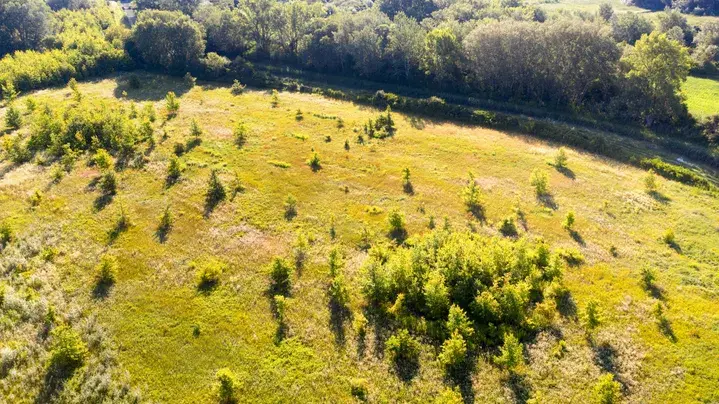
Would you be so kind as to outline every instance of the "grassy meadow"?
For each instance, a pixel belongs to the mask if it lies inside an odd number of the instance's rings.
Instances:
[[[541,6],[542,8],[550,12],[556,12],[562,10],[594,13],[598,12],[599,8],[602,3],[609,3],[617,13],[633,12],[641,14],[656,23],[658,22],[657,16],[662,11],[653,11],[625,4],[622,0],[565,0],[545,1],[539,0],[533,3]],[[690,14],[685,14],[689,23],[695,25],[700,25],[707,22],[717,21],[719,17],[713,16],[701,16]]]
[[[696,77],[690,76],[684,84],[682,89],[686,97],[687,107],[692,115],[699,118],[703,118],[719,114],[719,78],[712,78]]]
[[[144,399],[153,402],[191,403],[212,402],[216,371],[227,366],[239,376],[242,402],[352,402],[351,384],[366,383],[369,402],[430,402],[452,384],[443,378],[434,346],[423,344],[419,374],[408,383],[398,378],[382,355],[382,342],[369,331],[365,345],[359,343],[350,321],[334,325],[328,307],[328,252],[333,244],[343,250],[353,314],[361,312],[361,267],[368,254],[357,248],[364,225],[375,241],[386,240],[387,213],[396,207],[405,214],[410,237],[426,233],[432,215],[440,228],[446,219],[454,231],[474,231],[499,238],[498,223],[519,209],[526,217],[519,236],[546,239],[553,248],[580,251],[586,262],[565,269],[565,282],[580,313],[591,298],[600,302],[602,321],[594,342],[589,343],[575,314],[560,318],[554,332],[543,332],[525,345],[528,364],[521,382],[511,382],[491,361],[492,351],[479,356],[465,402],[589,402],[600,374],[614,373],[628,402],[719,402],[719,199],[703,190],[660,178],[657,194],[645,193],[645,171],[569,148],[567,170],[558,171],[551,165],[559,146],[512,134],[394,113],[398,133],[390,139],[357,141],[363,124],[382,111],[309,94],[280,92],[278,107],[272,108],[270,92],[252,89],[233,96],[229,87],[204,82],[190,89],[179,79],[143,74],[141,89],[131,90],[122,76],[79,84],[83,96],[95,102],[119,98],[127,109],[131,103],[152,103],[161,117],[167,91],[176,91],[181,105],[176,118],[155,123],[156,147],[146,151],[140,168],[118,169],[118,194],[108,203],[98,203],[98,193],[90,185],[100,172],[83,155],[71,172],[55,184],[51,166],[0,164],[0,221],[12,226],[19,238],[50,232],[56,234],[58,289],[84,312],[95,313],[117,352],[117,361]],[[294,282],[287,314],[288,337],[278,342],[269,291],[269,264],[274,256],[289,257],[298,231],[311,235],[310,260],[304,271],[292,275]],[[193,118],[202,127],[201,144],[180,157],[183,170],[178,182],[168,186],[164,177],[176,142],[186,143]],[[115,285],[102,297],[94,293],[94,267],[106,252],[117,256],[120,270]],[[465,212],[460,193],[472,171],[484,194],[486,221],[481,223]],[[244,188],[208,212],[205,208],[207,181],[214,168],[227,188],[237,176]],[[215,260],[226,266],[216,289],[199,291],[191,263],[206,263]],[[528,179],[535,168],[548,172],[551,201],[538,202]],[[39,105],[71,102],[69,89],[48,89],[21,97],[33,96]],[[650,295],[640,284],[640,270],[645,267],[655,268],[658,288]],[[175,219],[165,241],[156,234],[160,217],[168,206]],[[247,143],[241,148],[234,143],[233,128],[242,120],[249,130]],[[123,210],[132,225],[114,239],[108,236]],[[33,386],[13,391],[15,402],[32,402],[38,393]],[[668,323],[659,327],[651,311],[657,300],[665,304]],[[297,199],[297,216],[285,219],[284,201],[290,193]],[[575,235],[561,226],[567,212],[576,212]],[[414,194],[403,193],[402,170],[409,167]],[[668,228],[676,233],[676,242],[670,247],[661,240]],[[322,167],[314,172],[306,162],[317,151]],[[37,189],[43,193],[42,201],[33,208],[28,201]],[[558,340],[566,341],[566,354],[555,355]],[[24,342],[0,340],[0,348]],[[20,276],[31,277],[36,269],[30,266]],[[706,105],[693,104],[692,109],[706,111]],[[333,222],[337,238],[329,237]]]

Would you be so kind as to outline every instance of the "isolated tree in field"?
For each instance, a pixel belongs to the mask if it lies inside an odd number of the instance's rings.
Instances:
[[[404,168],[402,172],[403,189],[405,193],[409,194],[413,194],[414,190],[413,185],[411,181],[411,176],[409,168]]]
[[[246,144],[248,136],[248,128],[244,122],[240,121],[236,126],[233,133],[234,137],[235,143],[238,147],[242,147]]]
[[[403,214],[399,210],[395,209],[388,214],[389,234],[390,238],[401,242],[405,239],[407,235],[407,231],[405,227],[405,219]]]
[[[108,286],[113,285],[116,280],[118,272],[118,264],[116,258],[112,256],[108,255],[104,255],[101,260],[96,269],[96,280],[99,285],[104,285]]]
[[[686,48],[676,41],[668,39],[666,35],[653,32],[638,41],[635,46],[623,60],[628,69],[626,75],[631,90],[638,95],[632,99],[639,104],[634,107],[639,110],[646,124],[650,125],[655,121],[674,122],[686,113],[680,93],[681,85],[686,79],[691,65],[691,59]]]
[[[207,206],[214,206],[226,198],[226,191],[224,187],[219,178],[218,170],[212,170],[210,176],[208,183],[208,187],[205,198]]]
[[[170,91],[172,92],[168,92],[165,98],[167,118],[171,118],[176,116],[180,106],[179,102],[174,92]]]
[[[566,216],[564,221],[562,225],[563,228],[571,232],[573,229],[575,221],[575,215],[574,211],[569,211]]]
[[[308,166],[314,171],[319,171],[322,167],[320,161],[320,159],[318,153],[314,152],[313,154],[307,162]]]
[[[290,220],[297,215],[297,202],[296,198],[292,195],[288,194],[284,202],[285,216],[286,219]]]
[[[566,166],[568,159],[565,148],[561,147],[560,148],[555,157],[555,167],[556,167],[560,169],[566,168]]]
[[[530,175],[530,184],[534,187],[536,196],[540,197],[548,194],[548,177],[547,173],[539,169],[534,169]]]
[[[160,218],[157,230],[157,233],[162,242],[166,238],[171,229],[173,225],[174,220],[170,210],[169,206],[167,206]]]
[[[291,267],[283,258],[275,257],[272,262],[270,270],[271,288],[272,292],[276,295],[288,296],[291,289],[291,275],[292,271]]]
[[[216,390],[217,397],[220,404],[233,404],[238,402],[237,391],[239,387],[239,382],[235,374],[228,368],[223,368],[218,370],[215,377],[217,381]]]
[[[167,170],[166,182],[169,184],[175,183],[179,178],[181,174],[181,168],[179,160],[177,157],[173,156],[170,160]]]
[[[191,122],[190,131],[190,136],[196,139],[200,138],[200,137],[203,133],[203,131],[196,120],[196,119],[193,118]]]
[[[466,210],[472,214],[477,217],[481,217],[483,215],[482,196],[481,190],[477,184],[473,173],[470,172],[468,181],[466,186],[462,191],[462,199],[464,203]]]
[[[10,129],[13,130],[19,129],[22,125],[22,118],[20,112],[12,102],[8,107],[6,112],[5,119],[5,126]]]
[[[601,317],[600,310],[598,302],[594,300],[590,300],[585,308],[582,318],[582,322],[588,332],[590,332],[597,328],[601,323]]]
[[[132,37],[136,45],[139,54],[146,63],[173,72],[181,72],[186,71],[188,67],[199,61],[205,51],[205,46],[201,26],[180,12],[149,10],[139,13],[137,21],[133,29]]]
[[[279,95],[277,91],[278,90],[273,89],[271,93],[271,104],[272,108],[277,108],[279,105]]]
[[[9,53],[19,50],[34,49],[38,48],[43,38],[51,33],[52,23],[51,11],[44,0],[0,0],[0,57],[7,53]]]
[[[649,170],[644,179],[644,183],[645,189],[646,192],[651,194],[657,192],[658,188],[658,184],[657,177],[653,170]]]

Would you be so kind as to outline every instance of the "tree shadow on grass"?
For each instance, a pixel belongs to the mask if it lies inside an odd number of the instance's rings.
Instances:
[[[674,334],[673,328],[670,322],[667,318],[663,317],[658,320],[658,327],[661,333],[667,337],[672,343],[676,343],[678,340],[675,333]]]
[[[210,217],[212,213],[220,203],[225,199],[223,198],[220,199],[216,198],[206,198],[204,209],[203,216],[206,219]]]
[[[515,372],[511,372],[507,380],[506,384],[512,393],[512,400],[514,403],[518,403],[522,404],[527,402],[531,396],[532,390],[531,385],[527,377],[522,374],[519,374]]]
[[[171,227],[172,226],[160,226],[156,229],[155,234],[155,236],[158,240],[160,243],[164,243],[167,241]]]
[[[98,300],[103,300],[108,297],[113,284],[112,282],[97,282],[93,289],[92,294],[93,299]]]
[[[65,386],[66,381],[72,377],[76,369],[72,368],[67,369],[54,365],[50,365],[47,370],[43,379],[42,386],[35,400],[35,404],[42,404],[50,402],[53,402],[53,398],[56,398],[58,394],[62,392]]]
[[[108,231],[108,244],[113,244],[120,235],[128,230],[130,226],[129,222],[126,219],[120,218],[113,227],[113,228]]]
[[[558,166],[554,165],[555,169],[563,175],[568,178],[573,180],[576,179],[575,173],[569,168],[565,166]]]
[[[621,377],[618,362],[618,352],[610,343],[605,341],[597,345],[592,344],[592,348],[594,355],[594,361],[597,366],[605,372],[612,374],[617,382],[621,384],[623,390],[627,390],[628,386],[627,381]]]
[[[543,206],[552,210],[558,210],[558,206],[554,199],[553,195],[549,194],[543,194],[537,196],[537,201]]]
[[[681,255],[683,254],[683,251],[680,245],[675,241],[672,241],[666,244],[676,252]]]
[[[577,315],[577,306],[570,292],[561,295],[557,301],[557,309],[560,315],[566,318],[576,319]]]
[[[172,91],[179,97],[190,91],[190,87],[179,78],[174,79],[167,76],[159,76],[144,72],[137,71],[130,74],[124,74],[118,77],[116,81],[117,85],[112,94],[117,98],[122,98],[126,95],[126,99],[138,102],[145,101],[157,101],[164,100],[168,92]],[[134,75],[139,79],[140,83],[139,88],[133,88],[130,84],[130,78]]]
[[[99,196],[94,200],[93,204],[93,208],[95,212],[99,212],[101,211],[108,205],[113,201],[114,195],[112,194],[103,194]]]
[[[406,240],[408,235],[407,231],[403,228],[402,229],[398,229],[388,232],[388,237],[393,240],[399,245],[403,244],[405,240]]]
[[[569,230],[569,233],[573,240],[577,243],[582,246],[585,246],[586,244],[583,238],[580,233],[575,230]]]
[[[330,313],[330,317],[329,324],[335,338],[335,343],[339,346],[345,346],[346,340],[345,327],[345,323],[350,320],[351,312],[346,306],[338,302],[333,298],[329,298],[328,306]]]
[[[657,191],[651,191],[647,193],[656,201],[660,203],[665,205],[671,202],[671,198]]]

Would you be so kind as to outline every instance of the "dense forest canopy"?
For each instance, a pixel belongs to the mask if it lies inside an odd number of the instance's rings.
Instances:
[[[673,8],[660,13],[657,24],[636,13],[617,13],[605,3],[597,14],[579,13],[547,14],[541,7],[516,0],[496,2],[480,0],[433,1],[421,0],[382,0],[374,4],[312,3],[299,0],[284,2],[269,0],[214,1],[182,0],[137,0],[139,18],[131,31],[121,26],[104,1],[72,0],[33,1],[0,0],[0,14],[7,16],[0,27],[0,35],[5,37],[0,53],[8,54],[1,62],[9,67],[0,76],[22,89],[34,87],[39,82],[57,82],[68,77],[128,67],[130,59],[140,65],[182,75],[189,71],[215,79],[239,68],[247,75],[248,62],[278,62],[316,71],[415,86],[596,115],[613,120],[634,122],[652,126],[685,126],[690,120],[679,87],[691,69],[708,73],[716,70],[719,62],[719,23],[709,22],[700,27],[689,25],[685,16]],[[68,33],[79,28],[62,25],[69,12],[84,16],[81,31],[104,33],[85,39],[96,49],[104,49],[105,56],[67,57],[67,53],[82,54],[84,48],[66,44]],[[34,68],[12,61],[30,57],[40,61]],[[667,62],[672,69],[641,69],[642,65],[661,66]],[[125,51],[126,58],[115,53]],[[13,51],[40,52],[27,54]]]

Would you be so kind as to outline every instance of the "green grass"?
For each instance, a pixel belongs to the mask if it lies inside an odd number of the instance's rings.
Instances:
[[[552,355],[558,335],[546,332],[526,346],[529,362],[522,382],[526,389],[516,389],[487,356],[479,356],[469,391],[477,402],[512,401],[526,395],[548,402],[589,402],[594,384],[606,369],[614,370],[626,386],[627,400],[643,402],[718,401],[719,291],[719,200],[700,189],[661,179],[659,196],[644,193],[644,171],[568,148],[568,169],[560,173],[550,165],[559,147],[522,136],[438,121],[422,121],[396,113],[397,133],[394,138],[357,144],[357,130],[381,111],[310,94],[280,93],[280,107],[271,108],[269,92],[251,90],[234,97],[229,88],[202,83],[188,92],[178,79],[143,74],[143,89],[127,90],[129,99],[153,102],[160,112],[166,91],[176,91],[182,104],[177,118],[156,125],[169,134],[147,157],[145,168],[118,171],[118,195],[100,212],[92,208],[97,195],[86,187],[99,171],[86,165],[87,156],[59,184],[51,184],[51,167],[0,165],[0,220],[12,224],[20,238],[53,230],[58,234],[58,284],[80,308],[96,313],[118,351],[119,363],[146,400],[161,402],[210,402],[216,370],[227,366],[241,378],[241,397],[247,402],[351,402],[351,379],[365,379],[372,402],[428,402],[446,387],[433,347],[424,345],[419,374],[410,384],[401,381],[382,357],[371,329],[363,352],[348,324],[343,339],[332,331],[327,297],[330,218],[334,218],[338,246],[344,251],[352,312],[361,310],[360,268],[367,255],[356,247],[365,224],[377,241],[385,239],[387,213],[398,207],[405,215],[410,236],[426,233],[430,214],[441,229],[446,216],[454,229],[498,235],[498,224],[518,207],[524,212],[527,227],[518,226],[522,237],[547,239],[555,248],[576,249],[585,257],[585,264],[567,269],[564,278],[580,311],[591,298],[600,302],[604,321],[591,345],[574,317],[561,318],[557,323],[569,350],[560,359]],[[307,232],[312,240],[307,268],[293,275],[293,289],[287,315],[290,339],[275,344],[276,323],[268,294],[269,264],[275,255],[288,257],[297,231]],[[642,266],[655,267],[676,342],[662,334],[649,313],[655,300],[639,286]],[[167,188],[163,177],[175,143],[185,141],[193,117],[204,128],[203,143],[181,158],[186,168],[177,184]],[[220,204],[209,217],[202,216],[207,179],[214,168],[227,186],[237,172],[246,190]],[[107,252],[119,258],[118,279],[106,299],[92,299],[93,269]],[[460,195],[472,170],[484,194],[487,223],[481,224],[467,214]],[[209,292],[199,291],[190,264],[211,259],[226,265],[218,286]],[[95,101],[115,97],[125,89],[113,78],[79,85],[83,93]],[[528,179],[534,168],[547,170],[554,209],[538,202]],[[110,245],[106,235],[117,219],[121,204],[133,225]],[[154,234],[165,207],[169,205],[175,219],[166,241],[161,244]],[[70,102],[66,88],[32,94],[40,102]],[[251,134],[242,149],[235,146],[231,130],[242,119]],[[298,199],[296,218],[285,220],[283,202],[289,193]],[[403,193],[402,168],[410,167],[415,194]],[[575,238],[561,226],[568,210],[576,213]],[[670,248],[659,239],[668,227],[676,232],[677,249]],[[314,173],[305,162],[315,150],[322,158],[322,169]],[[36,189],[44,190],[40,205],[30,210],[28,198]],[[32,402],[36,391],[27,388],[17,402]],[[318,115],[342,117],[343,128]],[[305,112],[303,121],[294,119],[298,106]],[[30,277],[37,270],[29,267],[23,276]],[[345,138],[351,142],[350,152],[344,149]]]
[[[684,84],[682,89],[686,97],[687,106],[691,114],[698,118],[703,118],[715,115],[719,115],[719,78],[708,78],[694,77],[690,76]]]
[[[576,11],[596,13],[602,3],[609,3],[617,13],[632,12],[641,14],[653,21],[655,24],[659,21],[657,16],[663,11],[654,11],[624,4],[621,0],[564,0],[550,1],[536,0],[529,3],[539,5],[544,9],[550,12],[556,12],[560,10]],[[711,16],[698,16],[690,14],[684,14],[691,25],[700,25],[707,22],[719,21],[719,17]]]

